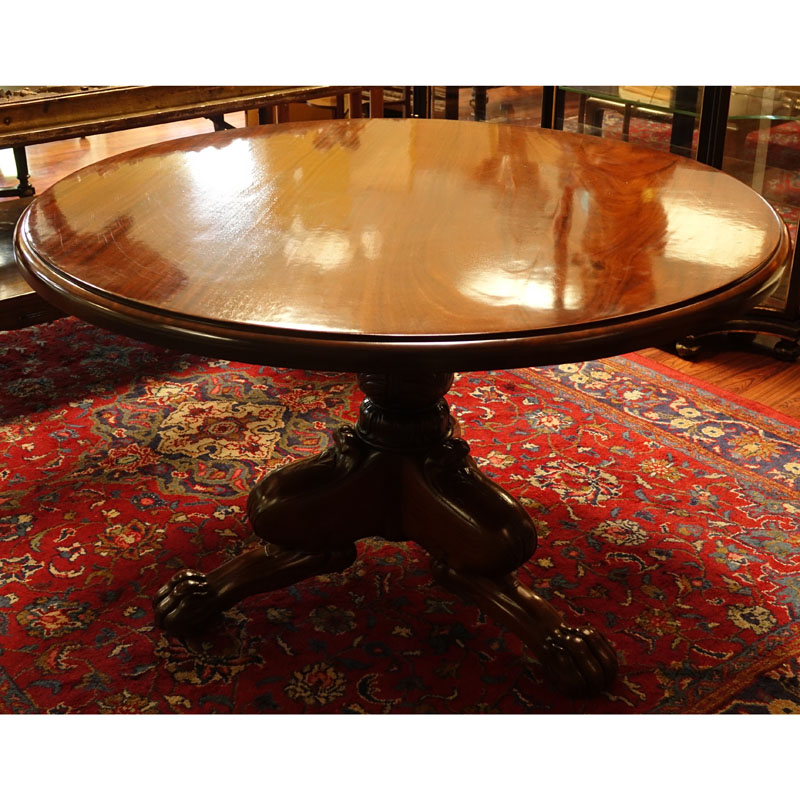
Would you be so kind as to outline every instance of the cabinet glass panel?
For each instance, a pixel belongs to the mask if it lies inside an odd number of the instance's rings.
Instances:
[[[696,153],[703,88],[694,86],[560,86],[564,99],[563,111],[557,110],[555,126],[564,130],[590,134],[634,142],[692,157]]]

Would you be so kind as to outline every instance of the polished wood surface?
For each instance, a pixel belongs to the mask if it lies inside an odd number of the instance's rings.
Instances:
[[[689,362],[657,348],[647,348],[641,352],[651,358],[664,361],[675,370],[694,376],[746,398],[756,400],[791,416],[800,417],[800,394],[797,389],[800,378],[800,363],[789,363],[758,353],[731,351],[727,346],[719,352],[704,350],[699,361]],[[201,119],[127,130],[94,136],[88,139],[66,140],[38,145],[28,149],[29,165],[39,191],[43,191],[57,181],[78,169],[106,157],[161,141],[210,132],[209,122]],[[506,117],[509,106],[526,116],[540,110],[541,100],[538,87],[506,87],[490,92],[489,118]],[[460,94],[461,106],[460,116],[469,119],[469,93],[462,90]],[[226,118],[237,126],[244,126],[244,112]],[[443,99],[437,117],[444,117]],[[14,201],[0,201],[2,207]]]
[[[432,120],[354,120],[224,132],[156,145],[92,165],[56,184],[34,202],[20,229],[18,254],[31,285],[59,306],[99,323],[179,347],[274,364],[360,370],[379,360],[387,369],[424,364],[447,369],[477,369],[597,357],[671,339],[711,315],[727,316],[771,289],[789,252],[786,229],[768,203],[735,179],[680,157],[604,140],[544,130]]]
[[[642,353],[657,360],[665,360],[673,369],[693,375],[744,397],[762,402],[791,416],[800,417],[800,394],[796,391],[800,378],[800,363],[790,363],[757,353],[732,350],[727,342],[719,352],[705,348],[700,359],[690,362],[659,349],[648,348]],[[104,158],[161,141],[210,132],[212,127],[206,119],[193,119],[184,121],[101,134],[83,139],[70,139],[36,145],[27,149],[29,166],[39,193],[77,169]],[[490,91],[486,117],[495,122],[517,117],[535,117],[541,109],[541,87],[502,87]],[[459,117],[464,120],[470,119],[470,92],[463,88],[459,94],[460,102]],[[238,127],[246,127],[245,111],[226,116],[226,120]],[[436,117],[445,117],[445,95],[442,89],[436,99]],[[6,205],[17,201],[0,199],[0,210]],[[566,115],[578,113],[577,105]],[[0,302],[0,317],[5,306]]]

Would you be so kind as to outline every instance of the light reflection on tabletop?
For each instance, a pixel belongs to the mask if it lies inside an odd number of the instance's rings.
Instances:
[[[777,240],[780,223],[771,208],[735,179],[672,155],[588,137],[507,125],[425,120],[362,120],[357,123],[328,122],[226,131],[169,143],[100,162],[62,180],[35,201],[29,224],[40,255],[87,285],[173,313],[295,329],[383,335],[441,335],[526,330],[613,318],[678,303],[747,274],[769,257],[768,242]],[[225,286],[210,312],[197,287]],[[100,270],[96,266],[110,247],[117,268]]]

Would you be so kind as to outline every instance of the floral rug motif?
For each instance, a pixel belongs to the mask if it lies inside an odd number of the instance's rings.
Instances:
[[[539,548],[519,575],[574,621],[586,620],[605,632],[620,656],[620,676],[609,691],[584,702],[562,698],[546,683],[536,661],[515,636],[432,581],[427,554],[415,544],[361,540],[358,559],[349,569],[244,601],[204,635],[183,639],[164,635],[154,624],[150,603],[155,590],[181,567],[209,569],[256,543],[244,514],[248,488],[270,469],[319,451],[339,421],[354,421],[361,398],[352,375],[267,368],[176,354],[67,318],[0,337],[0,711],[21,713],[799,713],[800,705],[800,437],[794,420],[678,375],[637,355],[549,367],[458,375],[448,398],[481,467],[529,508],[540,532]]]

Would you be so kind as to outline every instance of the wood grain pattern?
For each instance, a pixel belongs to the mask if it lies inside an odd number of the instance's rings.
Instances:
[[[688,362],[662,350],[648,347],[642,354],[665,363],[680,372],[700,377],[712,384],[766,404],[779,411],[800,418],[800,394],[797,390],[800,379],[800,363],[789,363],[759,354],[725,349],[718,353],[705,348],[700,361]],[[110,156],[161,141],[210,132],[210,122],[200,119],[102,134],[87,139],[65,140],[28,147],[28,162],[38,190],[43,191],[57,181],[84,166]],[[530,116],[540,108],[541,100],[539,87],[504,87],[490,92],[490,116],[496,117],[501,104],[510,103],[524,115]],[[460,119],[470,118],[469,91],[460,92]],[[238,127],[245,127],[244,112],[226,118]],[[2,206],[14,201],[4,200]]]
[[[18,232],[18,258],[32,285],[57,305],[101,324],[185,349],[265,363],[348,370],[421,366],[461,370],[544,363],[605,355],[671,339],[710,315],[728,316],[770,290],[789,251],[784,225],[766,202],[732,177],[676,156],[595,138],[533,129],[432,120],[357,120],[294,124],[270,130],[230,131],[160,144],[94,164],[56,184],[34,201]]]

